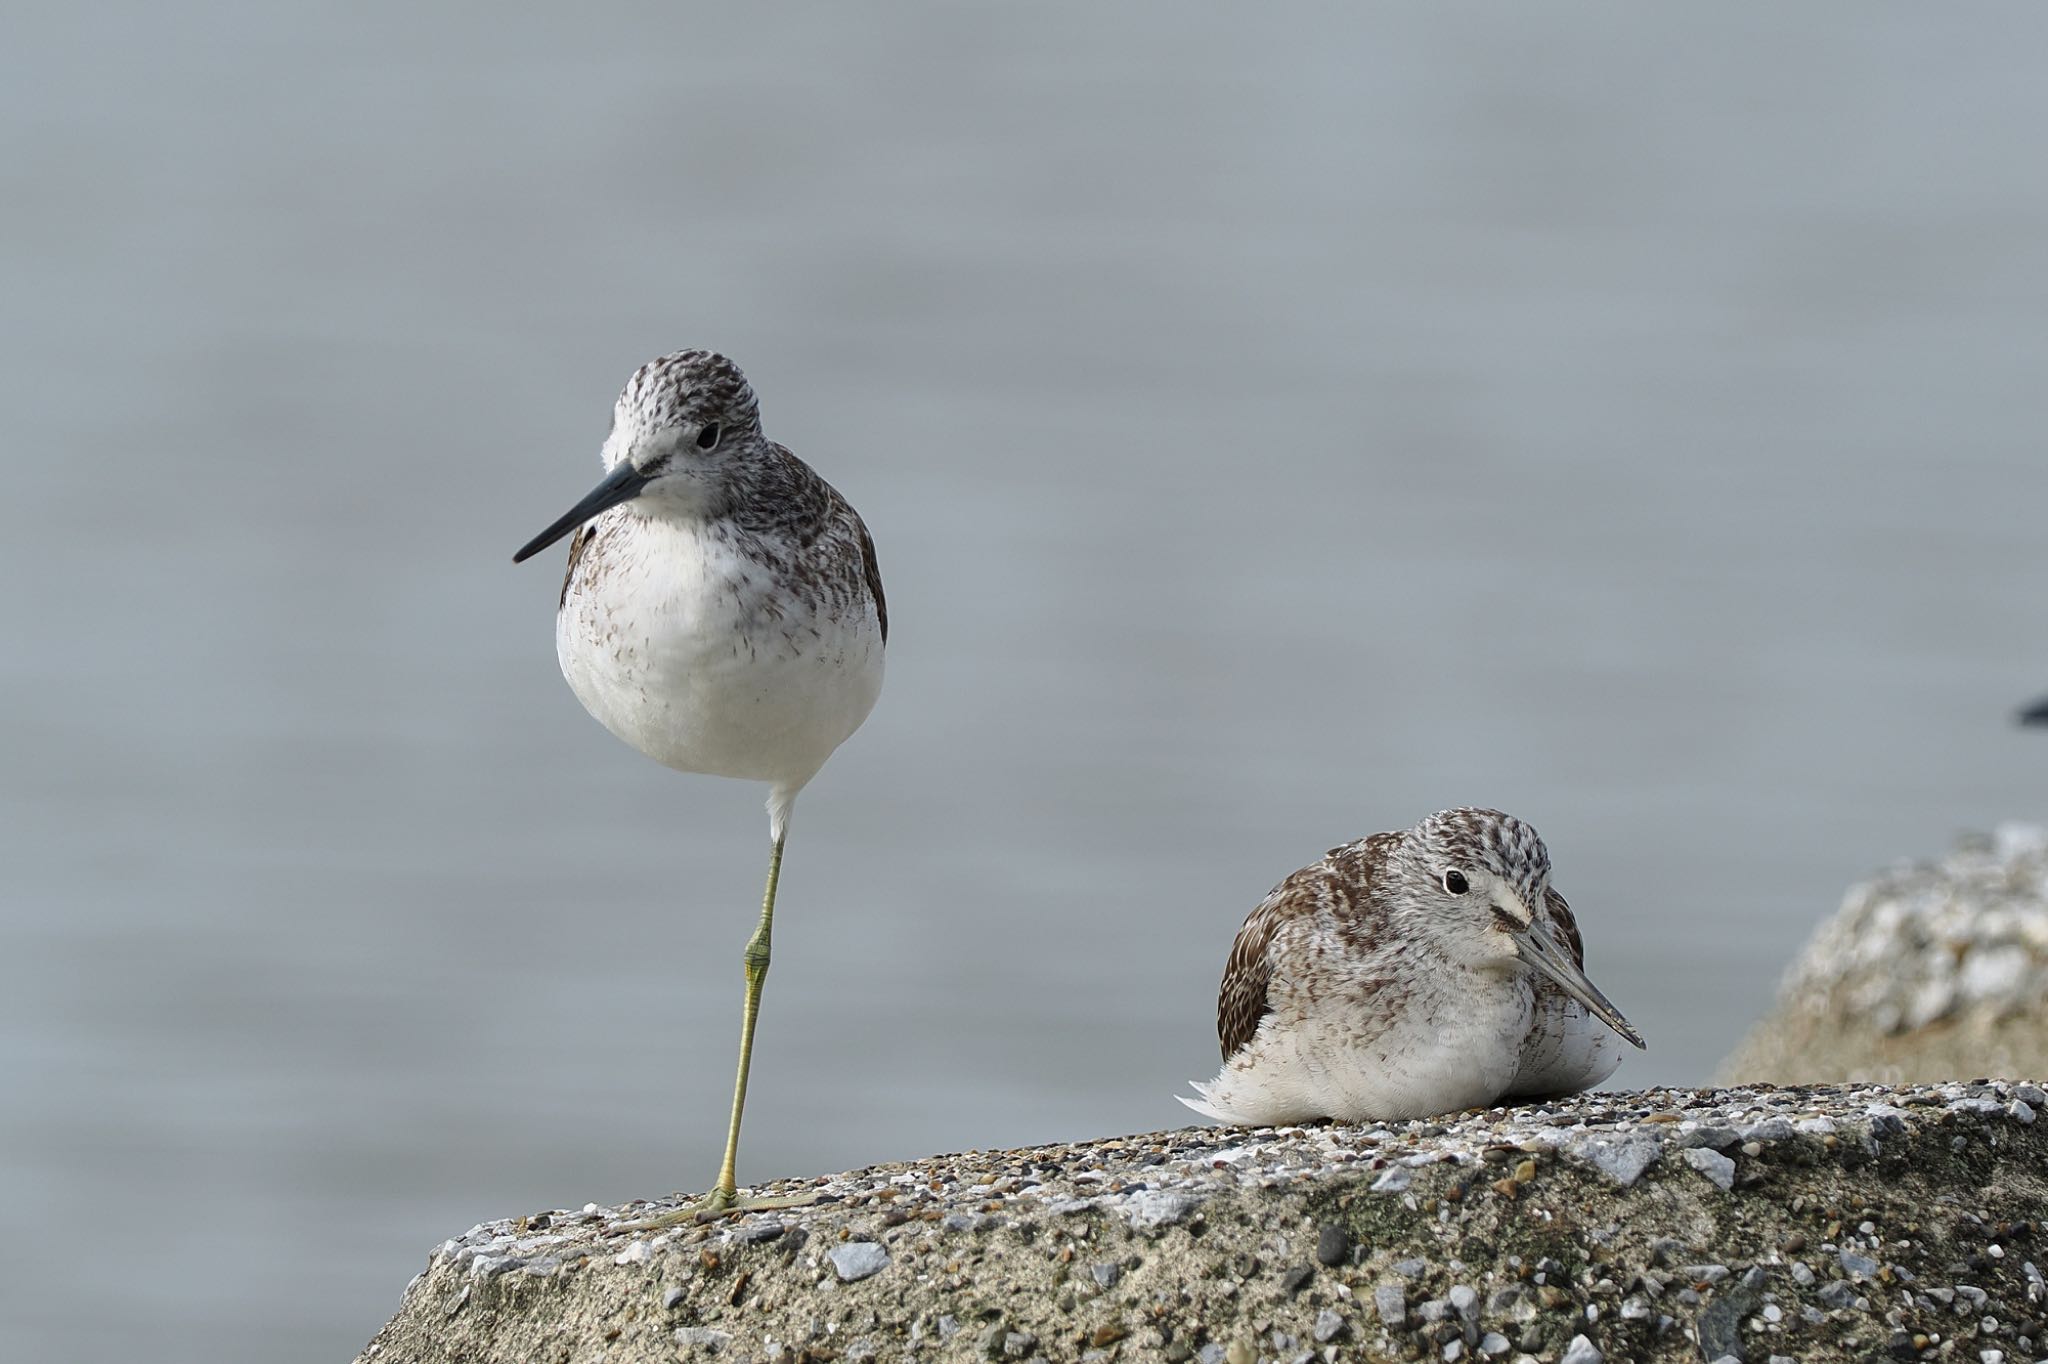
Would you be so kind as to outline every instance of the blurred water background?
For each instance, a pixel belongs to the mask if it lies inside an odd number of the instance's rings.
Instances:
[[[2048,177],[2040,172],[2048,14],[2035,7],[1348,7],[1212,14],[1191,7],[140,5],[18,9],[0,51],[0,406],[6,426],[5,647],[0,652],[0,1358],[225,1362],[346,1359],[379,1325],[433,1242],[491,1216],[703,1186],[713,1176],[730,1078],[740,972],[767,849],[758,788],[665,772],[601,732],[558,678],[551,636],[561,554],[515,571],[508,554],[588,488],[615,390],[642,359],[687,344],[726,349],[762,392],[766,424],[852,497],[878,538],[895,628],[882,704],[797,807],[741,1178],[1181,1124],[1172,1091],[1213,1068],[1213,986],[1239,918],[1282,875],[1335,843],[1457,802],[1496,803],[1537,823],[1588,932],[1592,973],[1652,1041],[1614,1083],[1704,1082],[1851,879],[2004,818],[2048,814],[2048,745],[2009,718],[2048,683],[2044,558]]]

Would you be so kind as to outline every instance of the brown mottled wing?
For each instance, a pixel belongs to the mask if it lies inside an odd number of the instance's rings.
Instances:
[[[1222,980],[1218,1003],[1217,1025],[1223,1058],[1228,1059],[1252,1039],[1260,1021],[1271,1009],[1268,997],[1271,969],[1268,950],[1275,932],[1288,916],[1286,892],[1296,878],[1290,877],[1249,914],[1235,939]]]
[[[1223,1055],[1227,1060],[1251,1040],[1264,1016],[1272,1010],[1269,995],[1273,974],[1271,950],[1274,937],[1289,920],[1328,910],[1351,946],[1363,952],[1375,946],[1371,916],[1360,916],[1360,907],[1368,902],[1375,868],[1388,857],[1404,835],[1386,832],[1331,849],[1324,858],[1289,875],[1247,917],[1236,938],[1223,978],[1218,1007],[1218,1031]]]
[[[885,645],[888,638],[888,620],[886,603],[873,540],[864,523],[855,514],[854,523],[858,531],[865,581],[875,605],[882,640]]]
[[[558,604],[558,610],[564,604],[577,570],[578,564],[594,535],[593,524],[586,523],[575,531],[571,539],[566,569]]]
[[[1546,897],[1547,920],[1558,936],[1569,949],[1574,963],[1584,969],[1583,943],[1573,915],[1564,897],[1554,889],[1548,889]]]

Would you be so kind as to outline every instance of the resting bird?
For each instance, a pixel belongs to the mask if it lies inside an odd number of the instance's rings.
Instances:
[[[1621,1039],[1643,1048],[1642,1038],[1584,973],[1581,936],[1565,899],[1549,886],[1549,854],[1533,826],[1496,810],[1461,808],[1437,812],[1407,831],[1376,834],[1339,847],[1282,881],[1243,922],[1226,966],[1217,1007],[1223,1069],[1184,1104],[1223,1123],[1267,1126],[1326,1118],[1357,1121],[1411,1118],[1587,1089],[1609,1076],[1621,1061]]]

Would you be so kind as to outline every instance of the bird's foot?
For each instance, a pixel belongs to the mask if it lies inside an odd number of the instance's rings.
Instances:
[[[701,1198],[669,1212],[612,1224],[606,1228],[607,1234],[625,1234],[659,1230],[677,1226],[706,1224],[724,1217],[744,1215],[755,1212],[802,1207],[817,1202],[816,1193],[768,1196],[741,1196],[736,1189],[715,1188]]]

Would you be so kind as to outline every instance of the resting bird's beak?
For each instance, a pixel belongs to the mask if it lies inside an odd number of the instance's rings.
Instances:
[[[622,459],[588,495],[516,553],[512,562],[520,563],[545,549],[602,512],[630,500],[641,492],[650,480],[648,475],[635,467],[630,459]]]
[[[1637,1032],[1572,959],[1570,953],[1558,943],[1544,924],[1539,921],[1511,935],[1520,961],[1552,981],[1618,1034],[1639,1049],[1646,1049],[1645,1043]]]

